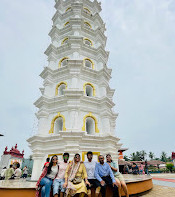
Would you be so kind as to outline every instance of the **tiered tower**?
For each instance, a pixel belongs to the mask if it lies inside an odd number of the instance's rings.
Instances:
[[[107,37],[104,35],[105,25],[99,14],[101,10],[101,4],[96,0],[92,1],[88,0],[55,0],[55,4],[56,12],[52,19],[53,25],[49,35],[51,38],[51,43],[45,53],[48,57],[48,65],[40,75],[44,81],[43,85],[44,87],[40,89],[42,96],[35,102],[35,106],[39,109],[37,114],[38,122],[38,134],[28,139],[30,145],[33,152],[34,166],[33,168],[32,179],[37,179],[40,174],[44,162],[47,157],[55,154],[60,155],[64,152],[69,152],[72,158],[76,152],[81,153],[83,161],[87,151],[93,151],[96,155],[101,154],[112,153],[114,161],[118,161],[118,150],[122,144],[118,144],[119,139],[115,135],[115,125],[117,114],[113,112],[114,104],[112,100],[114,89],[109,88],[109,81],[111,78],[111,69],[107,68],[107,64],[109,53],[105,49]]]

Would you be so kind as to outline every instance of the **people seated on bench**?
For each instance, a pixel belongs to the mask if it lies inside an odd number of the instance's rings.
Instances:
[[[80,156],[77,152],[77,154],[75,154],[73,161],[69,164],[66,170],[65,177],[65,183],[63,187],[66,188],[66,196],[71,197],[69,196],[73,196],[76,194],[81,194],[78,196],[83,197],[84,197],[85,194],[87,194],[87,190],[86,186],[87,185],[91,186],[90,185],[90,183],[88,182],[86,169],[84,163],[82,162],[80,162]],[[84,180],[85,178],[85,182]],[[86,182],[86,185],[85,184]]]
[[[96,179],[100,182],[101,186],[101,191],[102,197],[105,197],[106,195],[106,186],[108,186],[109,185],[112,189],[113,193],[113,197],[117,197],[119,196],[118,193],[118,189],[116,181],[112,171],[110,167],[107,163],[104,162],[104,157],[103,155],[99,155],[99,157],[98,157],[100,162],[96,164],[95,171],[95,175]]]
[[[22,174],[22,172],[20,168],[20,164],[18,163],[17,162],[16,168],[14,174],[14,178],[18,179],[21,178]]]
[[[126,184],[122,175],[118,170],[117,167],[116,163],[113,161],[112,162],[112,158],[110,154],[107,154],[106,156],[106,160],[108,164],[111,168],[113,172],[114,176],[118,186],[119,196],[120,197],[121,197],[121,189],[122,187],[124,192],[126,196],[127,197],[129,197],[128,190]]]
[[[97,163],[97,162],[92,160],[93,156],[93,153],[89,151],[88,153],[87,151],[87,157],[88,161],[85,161],[84,164],[86,168],[88,179],[88,180],[91,185],[89,186],[88,184],[87,187],[88,192],[87,190],[88,197],[91,197],[91,188],[95,188],[96,189],[95,192],[95,197],[98,197],[100,192],[101,186],[100,188],[100,183],[95,177],[95,167]]]
[[[58,163],[58,158],[55,154],[51,159],[51,160],[48,167],[46,166],[43,171],[36,185],[37,192],[36,193],[36,197],[38,197],[40,194],[41,192],[41,197],[50,197],[50,193],[52,184],[54,179],[57,177],[58,172],[58,168],[57,161]],[[40,191],[40,186],[42,186],[41,190]]]
[[[132,172],[134,175],[138,175],[139,173],[139,169],[136,163],[133,163],[132,168]]]
[[[11,166],[5,171],[5,180],[10,180],[8,179],[12,178],[12,175],[14,175],[14,172],[13,165],[9,165]]]
[[[60,190],[60,197],[63,197],[64,196],[65,188],[63,188],[63,186],[65,182],[65,175],[66,169],[68,165],[69,155],[69,153],[64,153],[63,156],[63,161],[58,162],[59,169],[58,174],[54,181],[53,182],[53,195],[54,197],[58,197],[59,192]]]
[[[5,173],[7,169],[8,168],[4,167],[1,172],[0,179],[0,180],[4,180],[5,178]]]

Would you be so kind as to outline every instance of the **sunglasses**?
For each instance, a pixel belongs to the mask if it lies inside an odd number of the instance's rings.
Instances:
[[[52,161],[57,160],[59,159],[57,158],[53,159],[52,160]]]
[[[81,158],[78,156],[74,157],[77,158]]]

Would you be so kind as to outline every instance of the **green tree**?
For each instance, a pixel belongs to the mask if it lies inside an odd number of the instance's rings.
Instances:
[[[174,165],[172,163],[168,163],[167,165],[166,163],[166,168],[172,173]]]
[[[136,153],[134,152],[131,154],[130,155],[131,157],[129,158],[133,161],[140,161],[140,152],[138,150]]]
[[[140,150],[140,158],[141,162],[143,159],[144,161],[147,154],[143,149],[141,152]]]
[[[166,162],[167,160],[167,155],[163,150],[160,157],[160,159],[161,161]]]
[[[129,160],[128,156],[125,155],[124,157],[125,161],[129,161]]]
[[[153,152],[149,152],[149,157],[152,161],[153,159],[154,157],[155,159],[155,156]]]

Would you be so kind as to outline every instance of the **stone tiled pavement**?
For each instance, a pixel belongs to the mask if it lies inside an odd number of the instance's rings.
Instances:
[[[138,196],[137,197],[141,196],[146,197],[175,197],[175,189],[174,187],[170,187],[157,185],[154,184],[153,189],[148,192]],[[173,179],[175,178],[175,174],[156,174],[151,176],[154,176],[152,177],[158,178]]]
[[[175,188],[162,186],[156,185],[154,185],[152,190],[144,194],[137,196],[137,197],[141,196],[146,197],[175,197]]]

